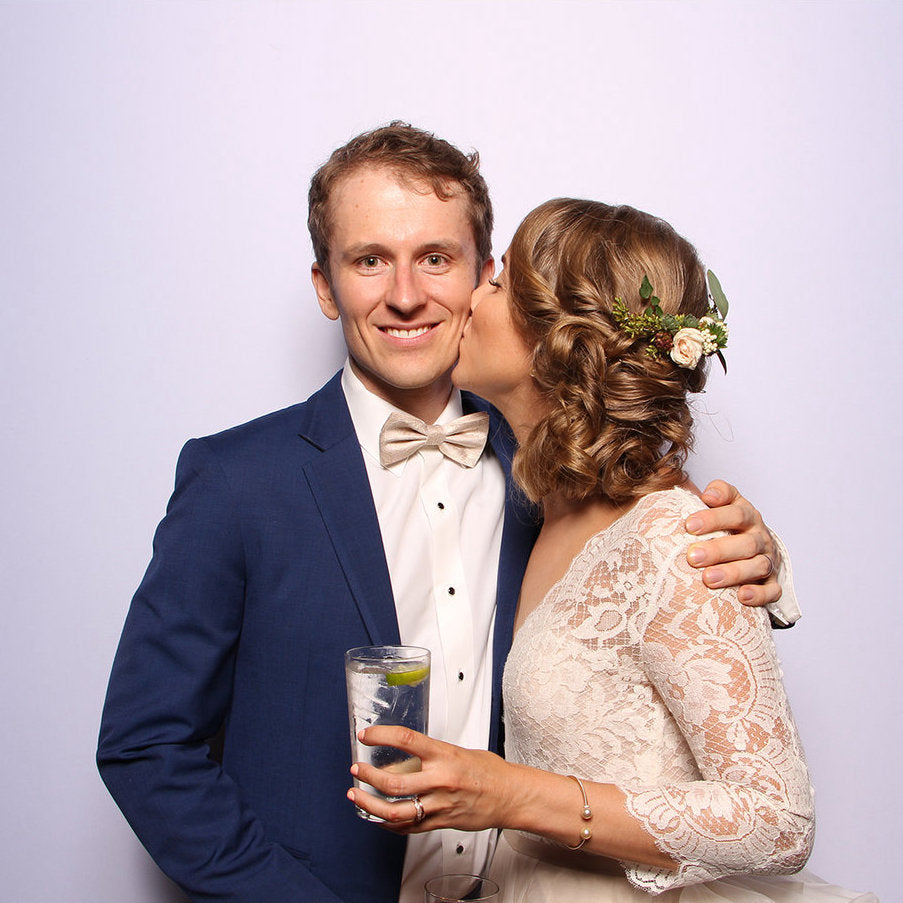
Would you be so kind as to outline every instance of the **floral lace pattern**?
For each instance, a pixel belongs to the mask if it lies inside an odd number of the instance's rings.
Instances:
[[[709,591],[685,560],[685,548],[693,539],[683,530],[683,520],[702,505],[695,496],[678,489],[647,495],[611,527],[592,538],[517,633],[505,669],[506,756],[514,761],[591,780],[615,783],[626,795],[628,810],[680,866],[672,871],[623,862],[630,882],[652,893],[737,873],[790,873],[802,868],[811,847],[813,830],[812,792],[799,739],[787,702],[766,611],[740,605],[733,590]]]

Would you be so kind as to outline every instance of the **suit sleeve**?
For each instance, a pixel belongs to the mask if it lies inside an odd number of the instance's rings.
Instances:
[[[241,790],[210,754],[208,739],[216,734],[228,712],[236,648],[242,624],[245,578],[245,556],[236,496],[205,440],[193,440],[184,447],[177,469],[175,489],[155,536],[153,558],[130,608],[114,663],[102,718],[97,758],[100,774],[129,823],[158,865],[196,901],[278,901],[282,903],[340,903],[339,899],[286,849],[268,839],[263,825],[243,800]]]

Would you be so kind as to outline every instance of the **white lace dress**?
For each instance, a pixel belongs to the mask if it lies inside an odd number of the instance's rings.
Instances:
[[[809,873],[781,878],[800,869],[810,852],[813,830],[813,797],[802,749],[785,695],[766,611],[741,605],[732,591],[709,591],[685,560],[684,518],[703,505],[690,493],[677,489],[647,495],[611,527],[591,538],[565,574],[517,631],[504,672],[506,756],[513,761],[590,780],[615,783],[626,795],[628,809],[679,867],[671,871],[625,862],[613,870],[609,861],[512,832],[502,833],[491,873],[501,886],[503,903],[616,903],[648,899],[650,892],[668,903],[877,900],[824,884]],[[581,823],[575,800],[575,838]]]

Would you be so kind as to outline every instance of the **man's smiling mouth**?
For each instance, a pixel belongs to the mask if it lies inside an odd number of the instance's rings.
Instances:
[[[384,330],[390,337],[405,339],[414,338],[429,332],[434,326],[422,326],[416,328],[408,329],[404,329],[389,327],[385,327]]]

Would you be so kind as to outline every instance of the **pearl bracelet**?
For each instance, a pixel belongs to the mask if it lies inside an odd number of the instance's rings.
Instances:
[[[578,785],[581,791],[583,799],[583,807],[581,812],[581,816],[584,821],[589,822],[593,818],[593,814],[589,804],[585,788],[581,780],[574,775],[568,775],[567,777],[572,778]],[[577,850],[584,846],[584,844],[592,838],[592,831],[589,825],[585,825],[580,832],[580,839],[576,846],[566,845],[569,850]]]

